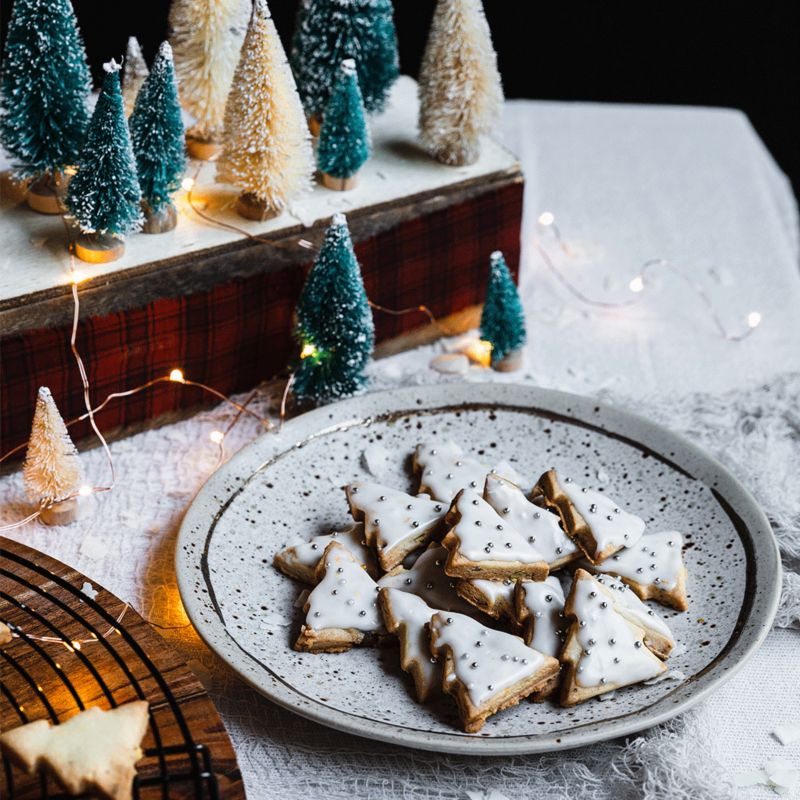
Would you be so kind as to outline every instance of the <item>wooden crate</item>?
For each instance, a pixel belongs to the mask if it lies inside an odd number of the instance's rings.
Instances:
[[[361,173],[359,188],[343,194],[319,186],[279,217],[262,223],[246,221],[234,212],[235,189],[214,183],[214,165],[192,163],[186,175],[196,176],[192,203],[210,218],[271,240],[271,245],[202,219],[188,204],[186,191],[178,193],[179,225],[170,234],[129,236],[124,258],[107,265],[90,265],[77,261],[81,310],[77,344],[88,368],[95,405],[113,391],[124,390],[180,367],[191,378],[228,393],[244,390],[282,370],[296,352],[291,336],[292,311],[314,253],[334,212],[346,212],[371,301],[393,309],[426,304],[440,318],[451,314],[450,329],[473,327],[484,292],[490,251],[502,249],[512,270],[518,266],[523,180],[517,159],[496,142],[487,139],[479,162],[466,168],[445,167],[429,159],[416,144],[416,86],[410,78],[399,79],[386,112],[372,122],[374,154]],[[27,437],[38,385],[48,385],[66,418],[83,412],[82,388],[68,345],[73,306],[65,229],[60,218],[37,215],[6,193],[0,225],[4,250],[0,264],[0,442],[3,452]],[[111,403],[97,418],[105,430],[127,430],[208,401],[199,391],[163,383],[134,397]],[[374,312],[380,352],[390,352],[436,332],[418,330],[428,320],[421,314],[395,316]],[[89,433],[86,427],[75,426],[76,440]]]

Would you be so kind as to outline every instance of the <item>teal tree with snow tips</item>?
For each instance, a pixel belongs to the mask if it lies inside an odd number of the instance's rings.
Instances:
[[[389,90],[399,74],[397,40],[391,0],[304,0],[299,7],[292,44],[290,60],[306,114],[318,122],[322,120],[331,93],[338,78],[341,62],[349,57],[356,60],[358,79],[366,110],[371,113],[383,111]]]
[[[293,391],[298,399],[320,403],[335,400],[354,394],[363,388],[366,382],[365,369],[371,357],[374,345],[374,327],[370,308],[344,214],[336,214],[333,218],[317,258],[307,278],[297,306],[295,335],[301,345],[300,362],[294,374]]]
[[[175,228],[177,213],[170,195],[178,189],[185,166],[185,136],[178,96],[171,48],[168,42],[162,42],[151,70],[139,91],[130,121],[130,128],[145,216],[144,232],[158,233]]]
[[[0,107],[0,141],[14,159],[15,177],[43,182],[38,195],[47,197],[46,187],[53,201],[38,208],[36,186],[28,200],[34,209],[51,213],[60,213],[54,187],[65,167],[76,164],[90,117],[85,103],[92,85],[83,44],[69,0],[15,0],[7,33],[2,69],[2,103]]]
[[[65,204],[83,233],[91,235],[82,237],[76,243],[76,254],[82,259],[94,262],[110,261],[120,257],[125,250],[121,240],[126,234],[139,228],[141,221],[140,203],[141,195],[120,89],[119,65],[112,61],[104,65],[106,76],[90,124],[85,144],[79,160],[78,171],[70,183]]]
[[[370,156],[370,138],[356,72],[355,62],[349,58],[342,62],[340,76],[328,103],[320,133],[317,156],[318,164],[326,187],[342,190],[354,188],[356,180],[355,175]]]
[[[501,252],[496,251],[491,254],[489,280],[480,323],[481,338],[492,344],[491,365],[502,370],[517,369],[521,364],[521,349],[526,340],[526,335],[524,311],[515,284]]]

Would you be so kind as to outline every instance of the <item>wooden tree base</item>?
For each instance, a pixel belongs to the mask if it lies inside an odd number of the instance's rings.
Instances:
[[[29,186],[29,181],[24,180],[20,181],[14,179],[12,169],[0,171],[0,197],[4,204],[9,203],[17,204],[25,200]]]
[[[197,160],[209,161],[218,157],[222,151],[222,145],[214,141],[201,140],[187,135],[186,140],[187,152],[190,158]]]
[[[308,124],[310,132],[313,137],[319,137],[321,128],[321,121],[317,116],[308,117]]]
[[[518,370],[522,367],[523,363],[522,350],[518,349],[510,352],[502,359],[492,364],[493,369],[503,372],[510,372]]]
[[[70,524],[76,521],[80,514],[80,506],[78,498],[74,498],[63,502],[55,504],[49,508],[42,510],[40,517],[41,521],[48,525],[63,525]]]
[[[75,240],[75,255],[83,261],[90,263],[107,263],[121,258],[125,251],[125,241],[107,234],[90,233],[92,234],[82,234]]]
[[[264,201],[249,193],[243,193],[237,199],[235,206],[237,212],[243,217],[251,220],[262,221],[276,217],[282,212],[270,206]]]
[[[63,189],[55,184],[50,176],[45,176],[30,185],[26,196],[27,202],[30,208],[39,213],[53,215],[64,213],[60,195]]]
[[[156,234],[164,233],[174,229],[177,225],[177,208],[171,203],[166,203],[156,210],[151,210],[147,203],[142,202],[142,209],[144,216],[144,222],[142,228],[143,233]]]
[[[358,184],[358,174],[345,178],[338,178],[323,172],[321,174],[321,180],[324,186],[330,189],[338,191],[348,191],[354,189]]]

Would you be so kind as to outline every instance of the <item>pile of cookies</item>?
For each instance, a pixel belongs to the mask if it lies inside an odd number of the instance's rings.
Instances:
[[[399,640],[401,667],[412,676],[418,700],[425,703],[439,689],[456,701],[465,732],[478,732],[488,717],[529,697],[537,702],[557,693],[564,707],[659,676],[675,643],[667,623],[642,601],[651,599],[684,612],[687,608],[682,535],[675,531],[645,533],[645,522],[601,492],[584,488],[551,468],[530,488],[507,462],[489,466],[465,454],[459,445],[448,441],[417,444],[413,462],[420,486],[417,496],[372,482],[354,482],[344,487],[354,523],[348,530],[317,536],[307,543],[285,549],[274,557],[275,566],[292,578],[314,585],[303,605],[305,620],[294,646],[299,651],[337,653],[358,645],[381,643],[391,634]]]

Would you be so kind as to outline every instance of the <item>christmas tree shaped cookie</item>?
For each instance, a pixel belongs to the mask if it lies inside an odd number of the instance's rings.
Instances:
[[[488,717],[519,702],[530,695],[539,700],[552,690],[558,678],[560,662],[527,646],[519,637],[487,628],[473,619],[464,615],[438,611],[430,620],[431,652],[443,665],[443,690],[455,698],[464,730],[470,733],[479,731]]]
[[[688,607],[686,588],[687,572],[682,557],[683,535],[676,531],[664,531],[645,535],[633,546],[619,551],[601,563],[587,566],[591,571],[605,573],[621,577],[642,600],[653,600],[681,611],[686,611]]]
[[[456,585],[457,593],[472,605],[495,619],[504,617],[516,624],[516,618],[514,611],[514,599],[516,582],[509,578],[497,581],[480,579],[466,580],[459,580]]]
[[[386,588],[379,592],[379,604],[387,630],[396,635],[400,645],[400,660],[402,669],[413,677],[418,700],[423,703],[427,701],[435,690],[441,686],[441,668],[437,659],[431,656],[428,624],[436,610],[431,608],[418,596],[398,589]]]
[[[290,578],[312,584],[316,583],[316,568],[328,544],[334,540],[344,546],[370,575],[375,577],[377,573],[374,555],[365,542],[363,523],[357,523],[342,531],[334,531],[316,536],[306,543],[291,546],[277,553],[273,559],[273,565]]]
[[[545,581],[539,582],[521,581],[516,584],[515,611],[519,622],[524,625],[524,640],[528,645],[541,652],[554,657],[559,657],[567,624],[564,613],[565,596],[560,583],[555,576],[549,576]]]
[[[624,547],[631,547],[640,539],[646,525],[641,518],[624,510],[605,494],[579,486],[571,478],[561,476],[552,468],[541,476],[534,490],[534,495],[541,498],[547,507],[557,512],[567,533],[593,563],[599,563]]]
[[[446,522],[449,528],[441,543],[449,551],[445,571],[448,575],[465,579],[479,579],[494,580],[515,579],[543,580],[548,574],[547,563],[539,551],[507,523],[475,490],[462,490],[454,500],[447,515]]]
[[[427,495],[415,496],[374,483],[366,482],[355,482],[345,488],[353,519],[364,522],[366,541],[375,548],[381,566],[386,572],[401,563],[406,556],[427,543],[442,526],[447,510],[443,504],[430,499]]]
[[[134,701],[107,711],[93,707],[79,713],[61,724],[53,726],[48,720],[38,720],[7,731],[0,735],[0,750],[32,775],[41,767],[48,770],[70,795],[82,795],[87,793],[110,800],[126,800],[132,796],[132,784],[135,774],[135,764],[142,756],[140,745],[148,726],[148,702]]]
[[[311,652],[345,652],[354,646],[373,641],[376,634],[384,632],[382,620],[377,607],[377,595],[378,587],[346,547],[334,541],[327,546],[317,569],[317,585],[308,597],[303,609],[306,616],[306,621],[294,646],[296,650]]]
[[[646,647],[644,629],[630,621],[617,610],[607,590],[585,570],[578,568],[565,607],[565,614],[573,618],[562,650],[561,659],[568,664],[568,670],[562,686],[561,701],[564,706],[571,706],[595,696],[650,679],[666,670],[664,663]]]
[[[394,588],[417,595],[433,608],[464,613],[472,613],[472,606],[458,595],[456,589],[456,581],[443,571],[448,552],[438,544],[432,544],[421,554],[410,569],[399,566],[382,577],[377,584],[382,588]]]
[[[534,545],[548,563],[550,572],[579,557],[581,553],[577,546],[566,534],[560,524],[559,516],[530,502],[519,487],[496,474],[489,474],[486,479],[483,498],[518,532]]]

